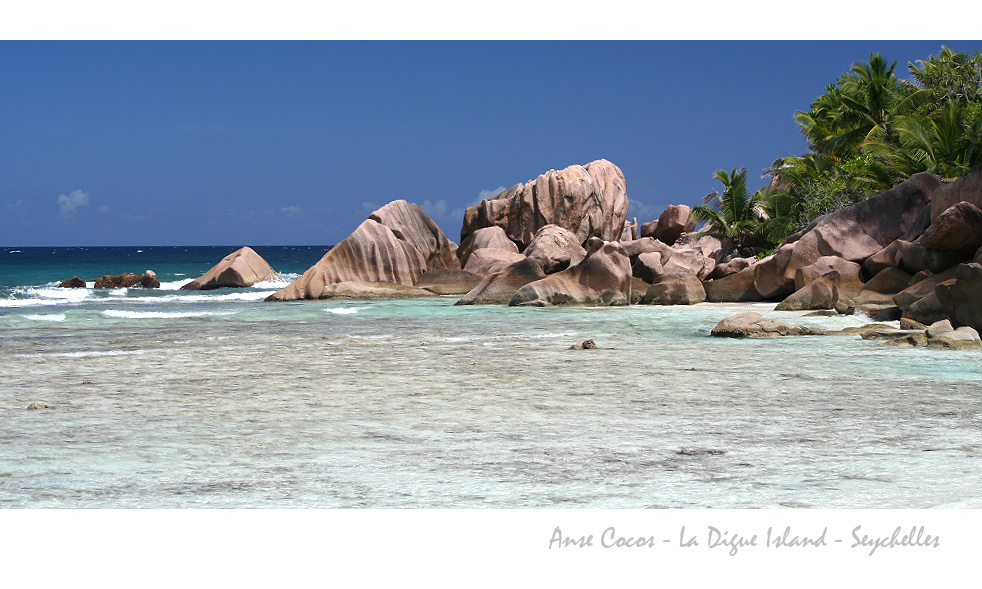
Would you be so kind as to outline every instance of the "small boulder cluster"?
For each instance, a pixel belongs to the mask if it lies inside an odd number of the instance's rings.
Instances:
[[[160,283],[155,272],[151,270],[147,270],[141,275],[137,275],[133,273],[125,273],[118,275],[107,275],[97,278],[93,282],[93,288],[98,289],[108,289],[140,287],[150,289],[160,287]],[[87,282],[79,277],[76,276],[64,281],[59,286],[62,288],[86,288]]]

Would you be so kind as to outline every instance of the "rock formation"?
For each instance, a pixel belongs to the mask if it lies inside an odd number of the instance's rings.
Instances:
[[[86,288],[86,282],[77,276],[71,278],[62,282],[59,286],[62,288]]]
[[[375,211],[354,232],[324,255],[318,262],[291,284],[270,296],[266,301],[282,301],[321,298],[327,285],[342,282],[385,282],[411,286],[426,270],[446,268],[459,268],[455,245],[449,241],[437,225],[419,206],[404,200],[396,200]]]
[[[753,267],[749,267],[736,273],[718,279],[706,281],[703,285],[709,302],[752,302],[765,300],[763,296],[758,292],[755,286],[755,275]]]
[[[94,281],[94,288],[101,289],[130,288],[138,285],[144,288],[159,288],[160,284],[156,274],[150,270],[146,270],[143,275],[138,276],[133,273],[126,273],[116,276],[106,275]]]
[[[466,210],[460,237],[462,243],[482,227],[499,226],[504,230],[508,238],[522,250],[528,246],[536,232],[545,225],[554,224],[572,232],[581,244],[591,237],[598,237],[606,241],[618,241],[622,235],[628,209],[625,177],[619,168],[607,160],[598,160],[582,166],[574,165],[559,171],[551,170],[524,184],[518,184],[491,199],[486,200]]]
[[[208,290],[225,287],[249,287],[256,283],[280,277],[262,257],[249,247],[244,247],[228,255],[200,277],[181,287],[182,290]]]
[[[586,257],[586,251],[573,233],[557,225],[551,224],[542,227],[537,231],[523,253],[527,257],[538,259],[542,264],[544,271],[549,275],[577,264]]]
[[[532,258],[524,258],[519,261],[494,274],[487,276],[476,286],[455,303],[455,305],[488,304],[508,304],[519,289],[532,282],[546,277],[540,260]]]
[[[955,272],[955,279],[949,283],[943,281],[936,286],[935,293],[942,307],[947,315],[956,325],[971,327],[982,332],[982,265],[975,263],[957,265]]]
[[[972,203],[962,201],[954,204],[939,214],[921,237],[920,242],[925,248],[946,251],[962,251],[973,253],[982,245],[982,211]]]
[[[768,319],[755,312],[744,312],[724,319],[711,331],[711,335],[721,337],[743,338],[744,337],[753,338],[798,335],[814,335],[818,333],[803,326],[791,324],[777,320]]]
[[[663,305],[691,305],[706,301],[706,293],[702,283],[695,274],[687,273],[669,273],[659,276],[647,290],[642,301],[644,304]]]
[[[326,285],[321,292],[319,299],[351,299],[355,300],[378,299],[430,298],[439,296],[438,294],[426,289],[394,283],[380,282],[368,282],[346,281]]]
[[[457,250],[457,254],[462,268],[466,268],[470,255],[477,250],[500,250],[516,254],[521,253],[514,242],[510,240],[504,230],[498,226],[492,226],[479,229],[470,234],[461,243]]]
[[[630,304],[631,286],[631,270],[630,261],[619,242],[606,242],[593,236],[588,242],[589,254],[582,262],[567,269],[530,283],[519,289],[508,303],[513,306],[585,305],[606,306]]]
[[[695,228],[696,222],[692,219],[691,208],[686,205],[669,205],[662,213],[659,218],[655,221],[642,225],[640,236],[654,238],[668,245],[673,245],[680,238],[683,233],[690,232]]]
[[[862,262],[882,250],[893,241],[906,236],[915,227],[921,212],[930,205],[933,191],[940,185],[939,177],[926,173],[918,173],[892,189],[850,206],[819,217],[801,232],[789,238],[770,258],[755,265],[755,286],[764,298],[783,297],[793,292],[795,274],[799,268],[810,265],[823,256],[836,256],[852,262]]]
[[[810,310],[821,309],[833,309],[839,300],[840,292],[839,285],[841,281],[841,275],[836,270],[832,270],[822,276],[810,282],[790,295],[774,308],[775,310],[784,311]]]
[[[982,164],[974,167],[966,176],[948,184],[941,186],[934,191],[931,204],[931,222],[935,221],[944,211],[959,202],[969,202],[982,210]]]
[[[462,295],[467,293],[481,282],[482,277],[460,269],[438,269],[427,271],[417,279],[415,286],[441,295]]]

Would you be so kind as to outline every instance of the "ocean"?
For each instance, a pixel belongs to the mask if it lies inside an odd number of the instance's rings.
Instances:
[[[284,278],[248,288],[182,292],[178,287],[203,273],[235,247],[0,248],[0,506],[10,508],[803,508],[982,508],[982,352],[890,348],[857,337],[806,337],[743,341],[709,336],[717,321],[744,309],[826,330],[869,323],[866,316],[808,317],[802,312],[775,312],[773,304],[702,304],[689,307],[531,308],[456,305],[453,295],[426,300],[263,302],[321,257],[328,247],[254,247]],[[91,289],[96,276],[155,270],[161,289]],[[59,282],[77,275],[90,282],[88,289],[60,289]],[[596,350],[569,349],[587,339],[595,340]]]

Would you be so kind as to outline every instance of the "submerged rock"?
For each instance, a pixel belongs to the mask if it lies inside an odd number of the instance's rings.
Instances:
[[[818,335],[822,333],[806,327],[766,318],[755,312],[745,312],[724,319],[711,331],[711,335],[719,337],[750,338],[770,337],[799,335]]]
[[[595,343],[593,339],[588,339],[581,344],[573,345],[568,349],[574,350],[597,349],[597,345]]]

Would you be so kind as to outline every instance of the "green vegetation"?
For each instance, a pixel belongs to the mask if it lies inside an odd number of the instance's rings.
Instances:
[[[746,181],[746,168],[738,171],[735,167],[730,173],[721,168],[714,173],[714,177],[722,182],[724,189],[723,193],[713,192],[705,197],[702,205],[693,208],[692,215],[698,221],[706,222],[705,232],[730,245],[734,254],[741,256],[753,255],[753,247],[766,246],[767,241],[762,235],[761,229],[767,220],[762,210],[761,203],[767,191],[763,188],[749,196]]]
[[[809,106],[810,110],[796,112],[795,119],[809,143],[809,153],[779,158],[768,171],[770,185],[747,198],[745,178],[742,198],[753,202],[754,213],[742,212],[736,217],[724,204],[729,195],[709,195],[699,215],[711,225],[711,231],[729,239],[739,249],[770,249],[823,213],[865,199],[890,188],[919,172],[931,172],[949,180],[962,177],[982,161],[982,53],[966,54],[942,46],[940,53],[907,65],[912,81],[899,78],[895,72],[897,62],[890,63],[880,54],[871,55],[869,61],[856,63]],[[724,175],[717,171],[715,176],[730,190]],[[711,211],[721,216],[713,219]]]

